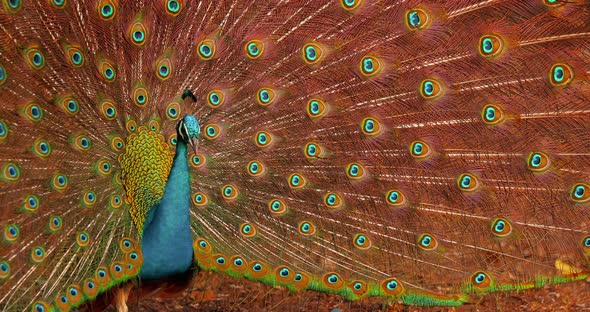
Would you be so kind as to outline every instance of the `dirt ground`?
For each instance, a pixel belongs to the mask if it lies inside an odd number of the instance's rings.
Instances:
[[[590,311],[590,281],[580,281],[561,285],[547,286],[543,288],[515,293],[500,293],[487,295],[478,302],[455,308],[427,307],[410,307],[395,303],[384,303],[380,297],[351,302],[336,296],[309,291],[297,293],[293,293],[281,288],[276,288],[245,280],[240,280],[208,272],[199,272],[183,286],[167,287],[176,283],[161,283],[151,288],[143,285],[140,291],[133,289],[128,302],[129,311],[307,311],[345,312],[350,311],[515,311]],[[101,298],[101,302],[84,307],[82,311],[116,311],[115,307],[109,304],[113,298],[112,294],[107,297]]]

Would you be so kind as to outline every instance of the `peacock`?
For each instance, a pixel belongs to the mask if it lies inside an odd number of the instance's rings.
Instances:
[[[0,215],[0,311],[69,311],[123,286],[186,275],[195,270],[205,270],[288,289],[304,297],[307,290],[335,294],[349,300],[381,296],[383,301],[422,306],[460,306],[489,293],[530,289],[589,278],[590,272],[590,10],[587,0],[279,0],[273,1],[243,0],[197,1],[187,0],[2,0],[0,15]]]

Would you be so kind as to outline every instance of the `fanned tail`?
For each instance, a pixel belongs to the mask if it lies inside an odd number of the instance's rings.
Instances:
[[[162,198],[177,138],[173,128],[186,113],[195,114],[203,127],[197,153],[188,151],[192,178],[191,216],[196,266],[272,285],[334,293],[350,299],[379,296],[409,304],[455,306],[489,292],[527,289],[586,278],[589,265],[590,140],[589,117],[590,12],[586,1],[365,1],[224,1],[217,3],[172,0],[147,2],[99,1],[5,1],[0,12],[0,197],[3,233],[0,254],[0,310],[70,309],[141,273],[141,234],[150,209]]]
[[[190,87],[207,106],[198,111],[205,121],[201,154],[195,157],[194,230],[200,236],[195,245],[195,257],[200,267],[292,289],[310,289],[335,293],[350,299],[372,296],[394,297],[409,305],[459,305],[475,294],[537,287],[588,277],[586,200],[588,177],[588,96],[588,10],[583,2],[572,3],[451,1],[441,4],[414,2],[401,4],[363,2],[349,11],[344,3],[310,3],[296,8],[288,4],[249,4],[233,7],[216,33],[219,41],[242,39],[204,64],[199,58],[194,66],[210,66],[209,79],[196,78]],[[245,78],[235,68],[246,68]],[[262,51],[261,56],[252,57],[252,51]],[[212,104],[211,96],[222,100]]]

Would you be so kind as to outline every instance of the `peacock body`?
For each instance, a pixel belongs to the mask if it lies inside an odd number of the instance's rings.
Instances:
[[[127,281],[158,279],[187,272],[191,266],[300,291],[309,290],[334,293],[351,300],[375,296],[412,305],[454,306],[469,302],[485,293],[526,289],[587,278],[590,265],[590,8],[585,0],[315,1],[244,1],[2,0],[0,19],[0,221],[3,231],[0,247],[0,310],[68,311]]]

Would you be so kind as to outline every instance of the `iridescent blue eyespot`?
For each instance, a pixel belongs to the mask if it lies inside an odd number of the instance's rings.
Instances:
[[[486,278],[485,274],[481,273],[480,273],[478,274],[477,274],[475,278],[475,282],[479,284],[484,282]]]
[[[318,154],[319,148],[317,144],[313,143],[308,143],[306,147],[306,156],[309,157],[314,157],[318,156]]]
[[[179,12],[180,8],[180,5],[178,1],[174,0],[169,0],[167,4],[167,6],[168,10],[172,13],[176,13]]]
[[[257,263],[253,265],[252,269],[257,272],[261,271],[262,269],[262,265],[258,263]]]
[[[365,72],[370,73],[374,70],[374,64],[372,59],[368,58],[367,58],[363,60],[363,67]]]
[[[334,284],[338,282],[339,280],[338,276],[334,274],[331,274],[327,279],[329,283]]]
[[[278,211],[280,209],[281,205],[279,201],[278,200],[274,200],[271,205],[271,208],[276,211]]]
[[[9,6],[13,9],[15,9],[19,8],[20,4],[20,0],[9,0],[8,3]]]
[[[290,275],[290,273],[289,269],[285,268],[284,268],[282,269],[281,269],[279,273],[282,277],[286,277]]]
[[[375,124],[373,120],[367,120],[364,125],[364,130],[369,133],[373,132],[374,128],[375,128]]]
[[[257,137],[257,140],[260,145],[264,145],[268,143],[268,136],[264,133],[259,133]]]
[[[8,127],[5,122],[0,120],[0,142],[7,138],[8,134]]]
[[[247,47],[248,51],[251,56],[257,56],[260,52],[260,51],[256,43],[254,42],[250,42]]]
[[[219,264],[221,265],[225,264],[226,260],[225,262],[225,258],[221,257],[218,257],[216,260],[217,264]]]
[[[312,100],[310,103],[310,111],[315,115],[319,114],[320,110],[320,106],[318,101],[316,100]]]
[[[36,119],[37,119],[41,117],[41,110],[38,106],[34,105],[30,107],[31,116]]]
[[[33,64],[37,66],[38,66],[42,65],[43,61],[43,57],[41,53],[37,52],[33,54]]]
[[[74,113],[77,112],[78,108],[78,105],[76,101],[74,100],[69,100],[67,104],[67,108],[70,112]]]
[[[166,77],[169,75],[170,71],[168,67],[164,65],[161,65],[158,70],[161,76]]]
[[[554,70],[553,71],[553,80],[557,82],[557,83],[561,83],[564,79],[565,74],[564,73],[564,68],[561,66],[555,66]]]
[[[108,67],[104,70],[104,74],[106,78],[110,80],[114,78],[114,70],[112,68]]]
[[[541,163],[542,158],[540,154],[533,154],[533,156],[531,158],[531,166],[534,167],[538,167],[542,164]]]
[[[133,37],[134,41],[138,42],[142,42],[145,38],[145,34],[141,31],[137,30],[133,32]]]
[[[344,9],[350,11],[354,10],[355,9],[361,4],[362,0],[341,0],[341,4]]]
[[[105,4],[101,9],[101,13],[103,17],[107,18],[112,16],[114,12],[114,8],[109,4]]]
[[[307,232],[310,230],[310,226],[309,223],[305,223],[301,226],[301,230],[305,232]]]
[[[298,228],[299,233],[303,235],[309,236],[314,235],[316,230],[314,225],[311,222],[307,221],[303,221],[299,223]]]
[[[584,198],[585,192],[586,192],[586,188],[582,185],[577,185],[574,190],[573,194],[576,199],[580,199]]]
[[[349,163],[346,168],[345,172],[346,172],[347,177],[353,180],[358,180],[364,177],[365,175],[365,171],[363,167],[358,163]]]
[[[392,280],[388,282],[386,286],[388,290],[395,290],[398,286],[398,282],[394,280]]]
[[[471,177],[469,176],[464,176],[461,181],[461,186],[464,188],[466,188],[470,186],[471,184]]]
[[[311,62],[315,61],[316,60],[318,55],[317,54],[316,49],[314,46],[310,45],[305,48],[306,58]]]
[[[485,117],[487,121],[491,122],[495,121],[496,117],[496,110],[495,108],[490,106],[491,107],[486,107],[485,112]]]
[[[82,63],[83,59],[83,57],[81,53],[79,52],[74,52],[71,57],[72,62],[76,65],[80,65]]]
[[[356,243],[359,245],[364,245],[364,244],[366,241],[366,237],[363,235],[359,235],[356,239]]]
[[[10,267],[7,261],[4,261],[0,262],[0,272],[3,274],[0,274],[0,278],[4,278],[8,276],[8,274],[10,271]]]
[[[213,92],[212,92],[209,97],[210,102],[215,105],[219,105],[220,101],[220,99],[217,93]]]
[[[414,144],[413,148],[413,152],[416,154],[421,154],[423,149],[423,147],[422,143],[417,143],[415,144]]]
[[[431,96],[434,92],[434,86],[432,82],[431,81],[427,81],[424,83],[423,90],[424,94],[428,95],[426,96]]]
[[[409,23],[412,27],[416,28],[421,25],[421,21],[420,16],[417,11],[412,11],[408,13],[408,17],[407,18]]]
[[[212,50],[210,46],[206,44],[201,44],[199,48],[200,53],[205,57],[210,57],[212,54]]]
[[[575,74],[572,67],[567,64],[563,63],[557,63],[559,64],[554,64],[551,68],[549,72],[549,79],[552,85],[556,87],[565,87],[574,80]]]
[[[328,195],[326,200],[329,205],[333,205],[335,204],[337,199],[335,194],[330,194]]]

